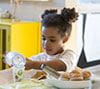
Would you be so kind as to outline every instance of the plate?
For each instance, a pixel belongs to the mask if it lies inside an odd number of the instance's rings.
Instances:
[[[92,89],[90,88],[91,86],[91,80],[77,81],[67,81],[59,80],[54,78],[52,79],[47,79],[46,81],[53,86],[57,87],[58,88],[66,88],[64,89],[69,88],[77,88],[75,89],[80,88],[87,88]]]

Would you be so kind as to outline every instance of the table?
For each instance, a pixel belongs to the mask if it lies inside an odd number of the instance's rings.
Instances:
[[[12,80],[12,69],[6,69],[6,70],[0,71],[0,84],[9,84],[9,83],[13,83],[13,80]],[[90,88],[87,88],[87,89],[100,89],[100,75],[99,75],[100,71],[99,70],[100,68],[96,66],[96,67],[98,70],[92,73],[94,73],[94,75],[92,79],[93,80],[93,85],[92,88],[90,87]],[[30,70],[25,72],[26,79],[29,79],[34,74],[33,70]],[[50,85],[49,85],[50,86],[50,89],[60,89],[60,88],[57,88]],[[94,70],[94,67],[91,69],[91,71]],[[90,70],[90,68],[89,69]],[[3,89],[1,88],[1,89]],[[51,87],[52,87],[52,88]],[[86,88],[85,89],[86,89]]]

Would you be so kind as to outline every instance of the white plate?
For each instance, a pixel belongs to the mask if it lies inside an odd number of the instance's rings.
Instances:
[[[64,89],[69,88],[87,88],[91,87],[91,80],[77,81],[67,81],[59,80],[52,78],[54,79],[47,79],[46,81],[53,86],[60,88],[66,88]]]

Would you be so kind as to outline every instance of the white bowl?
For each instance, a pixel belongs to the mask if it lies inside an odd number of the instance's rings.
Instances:
[[[77,81],[65,81],[52,78],[51,79],[47,79],[46,81],[53,86],[57,87],[58,88],[62,88],[60,89],[65,88],[63,89],[70,88],[77,88],[75,89],[80,88],[87,88],[92,89],[90,88],[92,84],[91,85],[91,80]]]

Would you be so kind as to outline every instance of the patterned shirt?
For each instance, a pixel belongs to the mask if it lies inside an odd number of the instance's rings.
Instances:
[[[73,70],[77,64],[78,58],[77,60],[77,55],[71,50],[65,50],[65,51],[59,54],[51,56],[52,55],[49,55],[44,52],[39,54],[35,56],[30,57],[31,60],[41,61],[45,61],[56,60],[54,59],[59,60],[60,60],[64,62],[67,67],[67,70],[65,71],[69,72]]]

